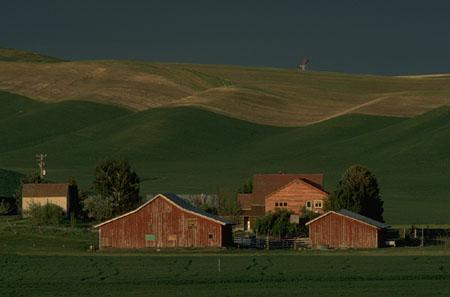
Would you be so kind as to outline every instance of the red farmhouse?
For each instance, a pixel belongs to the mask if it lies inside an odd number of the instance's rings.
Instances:
[[[207,213],[202,210],[195,207],[185,200],[171,193],[166,193],[157,195],[135,210],[127,213],[94,226],[99,230],[99,248],[144,248],[148,247],[153,248],[180,247],[224,247],[232,244],[232,224],[220,217]]]

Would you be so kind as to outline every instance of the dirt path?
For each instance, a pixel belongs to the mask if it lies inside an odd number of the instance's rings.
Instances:
[[[322,122],[341,116],[352,112],[364,107],[377,103],[387,98],[391,97],[394,93],[393,93],[379,97],[376,98],[370,101],[352,107],[345,110],[326,117],[319,120],[308,123],[308,125],[314,124]],[[399,93],[404,93],[402,92],[401,92]],[[396,93],[394,94],[399,94],[397,93]]]

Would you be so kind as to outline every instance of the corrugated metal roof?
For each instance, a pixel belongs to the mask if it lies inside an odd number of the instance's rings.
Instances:
[[[386,224],[372,219],[364,216],[357,213],[355,213],[345,209],[342,209],[338,211],[329,211],[314,219],[306,223],[305,225],[308,225],[330,214],[331,213],[333,213],[347,217],[348,217],[361,222],[381,229],[387,228],[390,226]]]
[[[386,224],[372,219],[354,212],[344,209],[342,209],[336,212],[345,216],[350,217],[352,218],[380,228],[386,228],[390,227]]]
[[[39,184],[35,183],[29,184],[23,184],[22,191],[22,197],[47,197],[64,196],[68,196],[69,184],[67,183],[59,183],[61,184],[49,183],[47,184],[43,183]]]

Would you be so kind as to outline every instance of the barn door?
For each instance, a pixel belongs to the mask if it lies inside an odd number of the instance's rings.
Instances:
[[[187,247],[196,247],[196,242],[197,224],[197,219],[195,218],[189,218],[187,221],[188,225],[187,236]]]

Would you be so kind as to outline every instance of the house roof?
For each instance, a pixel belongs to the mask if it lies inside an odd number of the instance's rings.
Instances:
[[[63,196],[67,196],[70,184],[66,183],[61,183],[57,184],[53,183],[44,184],[44,183],[39,184],[35,183],[28,184],[23,184],[22,191],[22,197],[50,197]]]
[[[350,211],[345,209],[342,209],[338,211],[330,211],[306,223],[306,225],[308,225],[332,213],[350,218],[355,220],[380,229],[388,228],[390,226],[386,224],[372,219],[362,215]]]
[[[161,194],[158,194],[134,210],[101,223],[94,226],[96,228],[132,214],[137,212],[153,201],[159,198],[165,199],[179,208],[185,211],[205,218],[218,223],[222,225],[229,225],[233,223],[219,216],[211,214],[200,209],[194,206],[186,200],[172,193],[165,193]]]
[[[320,187],[315,184],[310,182],[310,181],[303,178],[299,178],[301,179],[295,179],[288,183],[275,190],[275,191],[270,193],[266,196],[266,200],[269,196],[271,196],[281,191],[286,188],[295,183],[300,183],[305,185],[316,191],[318,191],[324,194],[328,195],[329,193],[325,191]]]
[[[275,191],[281,187],[296,179],[300,179],[308,181],[312,185],[320,189],[324,188],[323,187],[323,174],[290,174],[280,173],[276,174],[258,174],[254,175],[253,180],[253,203],[260,204],[265,204],[265,197],[269,194]]]
[[[239,193],[237,196],[237,200],[241,209],[251,209],[252,201],[252,194],[250,193],[242,194],[244,193]]]

